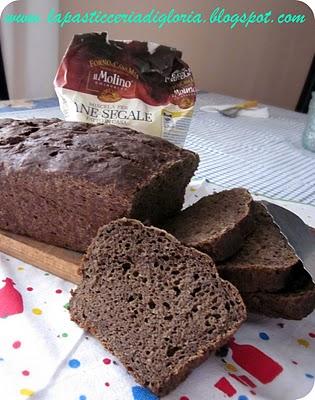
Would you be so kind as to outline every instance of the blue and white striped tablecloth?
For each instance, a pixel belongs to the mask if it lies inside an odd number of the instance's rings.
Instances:
[[[301,140],[306,121],[305,115],[273,107],[270,107],[270,118],[237,117],[233,119],[227,118],[217,113],[209,113],[199,110],[201,106],[212,104],[232,104],[240,100],[219,95],[199,94],[196,109],[185,146],[199,153],[201,162],[195,178],[206,178],[215,184],[226,188],[241,186],[246,187],[253,193],[294,202],[315,205],[315,154],[302,148]]]
[[[270,198],[279,199],[306,204],[315,205],[315,154],[302,148],[301,140],[306,121],[305,115],[274,107],[269,108],[270,118],[239,117],[232,119],[224,117],[217,113],[209,113],[199,110],[201,106],[208,105],[231,104],[239,102],[239,99],[216,94],[199,93],[194,114],[185,147],[199,153],[201,161],[195,179],[205,178],[216,185],[229,188],[240,186],[248,188],[252,193],[262,195]],[[61,117],[57,99],[41,100],[16,104],[12,106],[4,103],[0,104],[0,117],[24,118],[33,117]]]

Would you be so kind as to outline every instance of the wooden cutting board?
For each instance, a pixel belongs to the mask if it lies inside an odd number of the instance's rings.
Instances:
[[[0,251],[21,260],[22,261],[35,266],[50,273],[69,281],[78,284],[81,279],[78,273],[79,266],[82,258],[82,254],[36,241],[32,239],[0,230]]]

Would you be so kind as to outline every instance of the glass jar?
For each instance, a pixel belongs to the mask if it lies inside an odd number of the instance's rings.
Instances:
[[[312,97],[311,101],[309,105],[308,115],[308,119],[305,130],[303,134],[303,146],[307,149],[311,151],[315,152],[315,92],[312,92]]]

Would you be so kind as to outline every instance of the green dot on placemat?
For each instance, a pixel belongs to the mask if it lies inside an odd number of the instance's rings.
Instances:
[[[68,310],[69,310],[69,303],[66,303],[63,307]]]
[[[68,337],[68,334],[66,333],[62,333],[62,337]]]

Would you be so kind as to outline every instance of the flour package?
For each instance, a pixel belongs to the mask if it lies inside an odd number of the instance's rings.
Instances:
[[[190,68],[182,59],[182,53],[176,49],[150,42],[144,42],[128,40],[121,41],[109,40],[106,32],[75,35],[61,62],[54,81],[55,89],[59,99],[60,107],[66,120],[93,123],[101,123],[129,127],[148,134],[164,138],[178,145],[183,147],[190,123],[196,98],[195,84]]]

